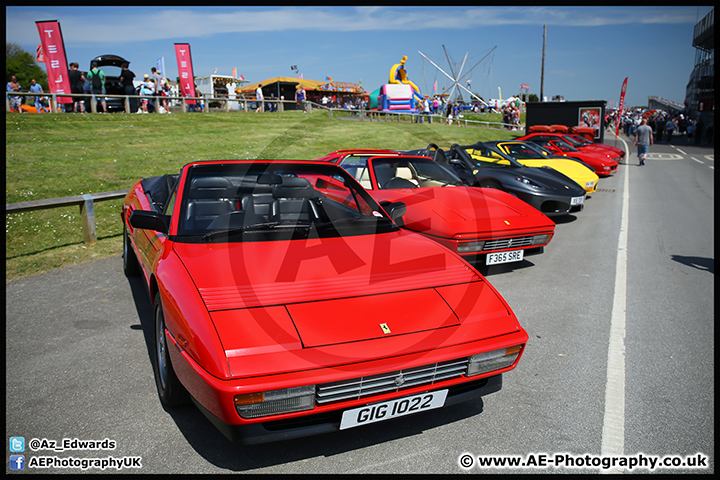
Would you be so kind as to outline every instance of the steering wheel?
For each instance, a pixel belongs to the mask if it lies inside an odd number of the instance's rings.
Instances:
[[[393,177],[386,182],[380,187],[383,189],[392,189],[413,188],[418,188],[418,186],[409,180],[401,177]]]

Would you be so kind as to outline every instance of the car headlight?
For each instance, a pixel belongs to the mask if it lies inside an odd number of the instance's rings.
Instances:
[[[605,170],[609,170],[612,168],[608,166],[604,166],[603,169]]]
[[[514,364],[522,350],[523,345],[514,345],[516,346],[470,356],[467,375],[469,377],[508,367]]]
[[[244,418],[253,418],[309,410],[315,407],[315,385],[304,386],[270,391],[236,395],[234,398],[234,404],[239,415]]]
[[[533,241],[532,245],[539,245],[544,244],[550,241],[553,236],[553,233],[550,233],[546,234],[536,235],[533,237]]]
[[[539,189],[544,189],[545,187],[525,177],[515,177],[515,180],[526,185]]]
[[[471,241],[469,242],[458,242],[458,253],[465,253],[478,252],[483,250],[485,241]]]

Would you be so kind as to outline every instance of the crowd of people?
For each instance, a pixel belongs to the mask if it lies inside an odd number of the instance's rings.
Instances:
[[[703,143],[703,138],[710,138],[712,126],[705,125],[702,118],[694,119],[683,113],[675,111],[652,110],[637,108],[623,112],[622,118],[618,119],[618,110],[613,110],[608,112],[606,116],[606,127],[615,132],[618,120],[620,124],[619,131],[630,137],[635,136],[637,129],[641,124],[643,119],[652,130],[655,143],[671,143],[674,136],[682,135],[695,144]]]
[[[151,74],[145,74],[142,83],[137,87],[134,82],[135,75],[129,68],[129,63],[124,63],[121,67],[121,73],[119,79],[121,92],[116,93],[128,95],[129,113],[170,113],[167,98],[170,94],[170,84],[155,67],[151,67]],[[69,63],[68,77],[72,95],[89,95],[84,97],[72,96],[72,103],[60,104],[65,113],[85,113],[93,109],[89,102],[96,101],[97,111],[104,113],[108,113],[108,90],[106,86],[107,79],[104,71],[98,67],[97,62],[92,62],[90,71],[86,73],[79,70],[79,65],[76,61]],[[41,86],[32,78],[28,92],[39,94],[33,98],[37,113],[49,113],[47,99]],[[22,113],[26,111],[22,107],[24,102],[22,95],[9,95],[11,112]],[[7,92],[24,92],[22,87],[14,74],[7,86]]]

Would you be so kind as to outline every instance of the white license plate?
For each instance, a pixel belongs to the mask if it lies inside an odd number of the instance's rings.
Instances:
[[[580,205],[584,203],[584,197],[572,197],[571,200],[571,206]]]
[[[490,265],[522,261],[523,259],[524,250],[517,250],[513,251],[509,251],[494,253],[488,253],[486,260],[486,265]]]
[[[441,407],[444,405],[447,396],[448,390],[440,390],[442,391],[429,392],[401,398],[347,410],[343,413],[340,426],[340,430],[346,429],[399,417]]]

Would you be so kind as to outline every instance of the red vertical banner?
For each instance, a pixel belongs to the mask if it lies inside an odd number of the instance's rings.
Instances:
[[[624,105],[625,95],[626,93],[628,77],[626,77],[622,85],[619,106],[618,116],[616,122],[616,128],[615,135],[617,136],[619,131]]]
[[[180,95],[184,97],[195,97],[194,82],[194,77],[189,44],[185,43],[174,43],[178,65],[180,91]],[[189,99],[184,102],[190,105],[195,105],[197,101]]]
[[[50,92],[55,94],[72,93],[71,90],[68,75],[68,65],[60,25],[58,21],[36,21],[36,23],[41,40],[41,47],[47,71],[49,88]],[[73,102],[72,97],[57,97],[57,102],[67,104]]]

